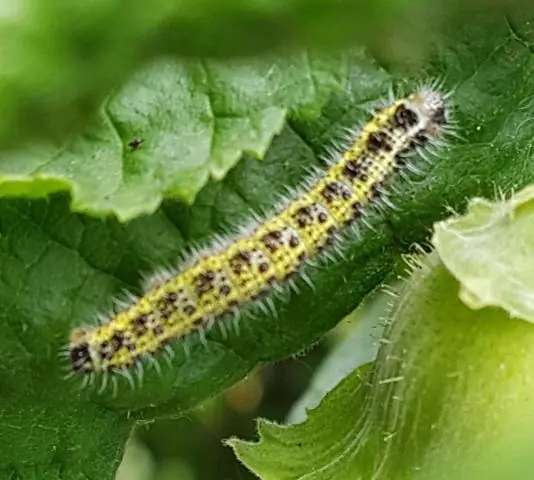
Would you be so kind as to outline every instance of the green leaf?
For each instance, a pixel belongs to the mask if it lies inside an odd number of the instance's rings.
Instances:
[[[68,464],[64,478],[81,478],[76,468],[90,476],[112,478],[127,434],[134,423],[166,415],[177,415],[229,387],[259,363],[281,359],[311,345],[350,311],[392,271],[399,253],[407,251],[414,241],[424,241],[431,224],[445,215],[444,203],[459,209],[472,195],[493,195],[495,182],[505,191],[534,181],[534,163],[529,150],[534,127],[530,97],[534,88],[533,57],[524,39],[518,40],[523,23],[512,32],[504,19],[473,16],[467,26],[455,28],[434,50],[424,71],[412,72],[409,79],[394,71],[391,76],[374,68],[352,67],[349,92],[332,97],[319,121],[292,120],[273,143],[263,162],[246,158],[220,182],[208,182],[191,207],[167,202],[151,216],[138,218],[124,225],[114,220],[103,221],[70,212],[65,196],[54,196],[48,200],[1,199],[0,204],[0,344],[3,392],[1,441],[0,468],[4,471],[35,471],[34,478],[56,478],[47,469]],[[116,399],[108,389],[102,396],[78,389],[79,379],[64,380],[57,353],[65,344],[71,327],[93,322],[95,314],[110,307],[112,298],[126,288],[136,291],[144,273],[160,265],[171,265],[192,246],[247,220],[251,210],[268,211],[287,186],[294,186],[304,179],[310,166],[324,166],[317,158],[341,127],[355,125],[367,116],[367,109],[375,100],[384,98],[390,79],[412,90],[424,78],[444,76],[448,86],[456,85],[457,118],[464,141],[454,141],[422,178],[405,184],[394,200],[400,210],[372,220],[376,231],[363,228],[362,238],[347,238],[343,258],[308,272],[316,290],[299,281],[301,293],[276,302],[278,318],[259,313],[241,320],[239,335],[230,329],[227,339],[217,328],[209,332],[206,347],[197,338],[191,340],[188,357],[179,343],[172,367],[161,362],[162,374],[148,368],[142,388],[131,391],[126,380],[120,378]]]
[[[13,1],[4,1],[0,13],[0,44],[2,48],[2,63],[0,67],[0,140],[2,147],[24,145],[29,138],[64,138],[67,134],[78,131],[92,116],[110,90],[125,81],[133,71],[146,61],[169,54],[191,58],[205,58],[238,57],[318,46],[324,49],[370,43],[387,56],[387,50],[399,46],[424,47],[428,43],[419,41],[442,18],[442,8],[424,8],[424,0],[379,0],[368,3],[321,0],[257,0],[245,2],[238,0],[194,0],[174,2],[166,0],[133,3],[116,0],[101,0],[90,2],[53,2],[42,0],[26,0],[23,4]],[[418,21],[420,14],[426,17],[425,22]]]
[[[328,355],[317,368],[306,391],[292,407],[287,417],[287,423],[298,423],[306,419],[307,411],[317,406],[323,397],[348,375],[358,368],[373,361],[377,353],[385,322],[389,314],[390,304],[390,293],[381,291],[366,298],[359,308],[348,316],[345,321],[356,322],[355,326],[351,326],[348,335],[331,350]]]
[[[488,461],[505,452],[509,454],[533,432],[534,418],[532,387],[534,383],[534,327],[528,323],[510,319],[506,311],[498,309],[469,310],[457,297],[458,284],[435,253],[421,263],[402,290],[373,369],[356,370],[328,395],[303,424],[283,426],[266,421],[259,421],[260,442],[253,443],[232,439],[228,442],[242,462],[263,480],[312,480],[368,478],[399,480],[404,479],[446,479],[470,473],[463,478],[489,478]]]
[[[127,4],[114,0],[102,0],[88,4],[73,2],[46,2],[42,0],[28,0],[22,7],[13,2],[6,4],[0,14],[0,41],[3,61],[0,70],[0,109],[3,113],[0,119],[0,139],[3,146],[23,143],[29,137],[60,137],[77,129],[89,119],[110,89],[124,81],[129,73],[149,59],[166,54],[212,57],[258,54],[285,46],[309,44],[324,45],[326,32],[332,33],[332,25],[341,20],[348,24],[350,17],[370,27],[368,17],[384,22],[398,11],[397,7],[365,8],[357,5],[326,8],[325,0],[276,2],[269,6],[262,1],[252,2],[225,1],[171,2],[163,0],[153,2],[148,9],[145,3]],[[200,81],[209,85],[210,80],[206,78],[201,65],[196,65],[190,74],[197,78],[183,78],[182,83]],[[370,35],[357,28],[345,29],[341,44]],[[260,126],[260,120],[250,123],[249,131]],[[307,76],[296,66],[296,78]],[[210,117],[209,109],[204,115]],[[197,112],[201,115],[202,105]],[[266,84],[268,90],[274,87]]]
[[[470,202],[467,214],[461,217],[453,217],[437,225],[433,240],[435,246],[446,266],[461,283],[460,297],[470,308],[480,308],[494,306],[502,308],[515,317],[534,322],[534,305],[531,294],[534,290],[534,272],[531,267],[531,260],[534,256],[534,186],[529,186],[509,199],[495,202],[477,198]]]
[[[0,161],[0,195],[37,196],[68,189],[73,197],[72,209],[96,215],[112,213],[124,221],[156,210],[167,195],[190,203],[210,177],[220,179],[237,163],[243,152],[262,158],[272,139],[284,126],[288,112],[297,117],[317,116],[330,93],[345,88],[347,80],[348,55],[322,56],[303,53],[286,58],[268,58],[254,61],[228,62],[173,61],[157,62],[139,73],[124,87],[109,99],[98,120],[81,136],[58,148],[50,144],[33,145],[28,149],[2,155]],[[354,66],[373,71],[378,70],[361,53],[352,57]]]
[[[22,2],[4,1],[0,13],[0,44],[2,48],[2,63],[0,67],[0,142],[3,148],[25,145],[30,138],[62,139],[81,130],[93,116],[111,88],[121,85],[138,68],[146,62],[168,54],[183,58],[235,58],[314,47],[332,50],[357,44],[370,46],[383,61],[421,66],[427,52],[443,27],[459,24],[473,8],[480,9],[480,0],[462,2],[413,0],[378,0],[367,2],[335,0],[187,0],[178,1],[157,0],[150,3],[101,0],[91,2],[28,0]],[[521,0],[483,3],[485,10],[498,15],[512,8],[525,19],[532,15],[531,5]]]
[[[364,413],[361,408],[368,390],[364,382],[369,366],[352,373],[333,390],[327,394],[317,409],[310,411],[305,422],[289,426],[280,425],[263,419],[258,420],[258,432],[261,440],[257,443],[248,442],[232,438],[226,442],[235,452],[238,458],[262,480],[289,480],[304,479],[315,480],[335,478],[341,480],[359,477],[350,476],[352,472],[346,470],[353,454],[351,447],[357,437],[358,419],[364,420]]]

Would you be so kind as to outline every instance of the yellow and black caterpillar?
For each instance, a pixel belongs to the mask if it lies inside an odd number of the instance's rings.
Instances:
[[[412,152],[431,143],[439,143],[447,127],[447,112],[444,95],[432,89],[422,89],[406,98],[395,101],[376,112],[325,171],[304,183],[298,193],[273,215],[252,227],[249,234],[228,240],[227,244],[188,262],[174,275],[164,279],[102,325],[72,330],[68,353],[73,371],[87,373],[123,370],[188,334],[200,330],[246,303],[255,300],[274,286],[285,284],[309,260],[314,258],[334,240],[336,233],[359,218],[366,207],[379,199],[386,184],[394,173],[410,167],[407,157]]]

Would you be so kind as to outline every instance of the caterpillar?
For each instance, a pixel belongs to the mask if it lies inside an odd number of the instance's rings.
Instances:
[[[100,324],[87,328],[72,329],[66,353],[70,359],[71,373],[126,372],[144,358],[150,358],[171,343],[220,321],[228,314],[240,309],[244,304],[258,299],[269,290],[284,285],[310,261],[322,254],[335,240],[340,231],[362,217],[366,209],[387,198],[387,184],[396,173],[404,173],[414,168],[408,157],[428,146],[440,146],[450,126],[447,96],[434,87],[427,87],[376,110],[374,116],[356,133],[352,135],[346,148],[335,156],[324,171],[306,180],[291,198],[268,218],[256,221],[248,232],[231,239],[186,262],[177,273],[166,276]]]

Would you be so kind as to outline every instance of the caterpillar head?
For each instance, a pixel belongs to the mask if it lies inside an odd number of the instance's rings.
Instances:
[[[421,89],[421,90],[409,96],[405,105],[416,113],[423,128],[434,137],[439,136],[442,132],[444,126],[448,123],[446,103],[446,96],[436,90],[428,89]]]

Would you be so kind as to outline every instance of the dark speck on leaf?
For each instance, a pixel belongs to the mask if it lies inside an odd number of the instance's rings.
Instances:
[[[138,149],[139,149],[143,142],[143,140],[136,137],[135,136],[128,144],[128,145],[132,152]]]

